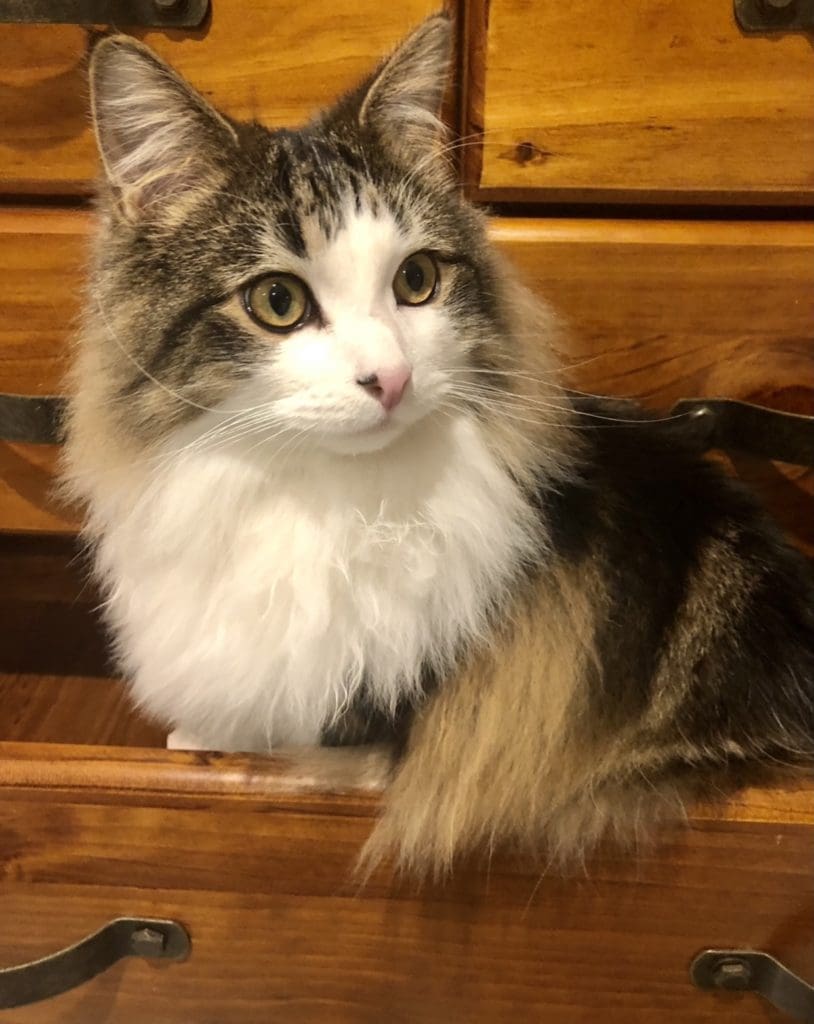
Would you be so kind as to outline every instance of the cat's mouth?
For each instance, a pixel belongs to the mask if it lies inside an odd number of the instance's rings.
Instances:
[[[369,422],[340,431],[327,430],[319,434],[319,442],[322,447],[336,454],[349,455],[359,455],[382,450],[407,433],[419,422],[425,418],[426,411],[412,405],[409,409],[401,406],[396,410],[387,412],[383,410],[382,415],[373,423]]]

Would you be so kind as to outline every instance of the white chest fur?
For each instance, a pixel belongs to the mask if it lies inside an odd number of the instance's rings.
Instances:
[[[425,423],[380,453],[351,459],[322,454],[274,459],[251,450],[203,451],[178,458],[109,510],[94,509],[103,532],[97,563],[108,588],[108,613],[136,699],[160,718],[220,749],[268,750],[271,744],[316,742],[323,726],[344,704],[365,677],[385,706],[418,685],[421,668],[427,662],[444,671],[458,646],[482,634],[490,604],[501,596],[533,540],[528,505],[487,447],[475,422],[450,418]]]

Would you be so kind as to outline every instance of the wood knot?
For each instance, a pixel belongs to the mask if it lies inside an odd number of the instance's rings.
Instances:
[[[532,163],[540,164],[546,161],[553,154],[549,151],[529,140],[525,140],[517,143],[510,151],[500,154],[502,159],[509,159],[522,166]]]

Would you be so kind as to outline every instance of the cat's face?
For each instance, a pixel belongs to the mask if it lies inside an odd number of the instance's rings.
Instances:
[[[466,401],[472,369],[488,365],[488,339],[495,334],[499,315],[493,266],[480,217],[458,197],[439,151],[440,128],[437,118],[448,62],[449,23],[441,16],[424,23],[363,87],[300,131],[270,132],[259,126],[228,123],[140,44],[118,37],[96,48],[91,68],[95,123],[109,186],[103,199],[105,225],[92,298],[104,329],[110,333],[109,366],[132,434],[153,441],[198,421],[210,437],[312,443],[341,454],[380,449],[426,416],[443,414]]]

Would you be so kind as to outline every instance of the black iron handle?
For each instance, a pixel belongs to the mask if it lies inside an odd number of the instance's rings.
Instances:
[[[57,23],[87,25],[104,25],[138,27],[185,27],[190,28],[200,26],[208,14],[209,0],[0,0],[0,23]]]
[[[710,949],[697,954],[690,967],[690,978],[697,987],[706,990],[747,991],[758,993],[776,1008],[789,1015],[791,1019],[806,1024],[814,1024],[814,988],[792,972],[776,959],[765,952],[734,949]]]
[[[686,417],[681,429],[693,436],[706,448],[716,448],[728,451],[740,451],[773,460],[814,467],[814,417],[783,412],[733,399],[717,398],[713,399],[684,399],[676,403],[671,410],[672,417]]]
[[[746,33],[756,33],[811,32],[814,28],[814,0],[733,0],[734,14],[739,27]]]
[[[183,926],[173,920],[120,918],[110,922],[98,931],[72,946],[33,962],[0,970],[0,1010],[18,1007],[53,997],[87,982],[110,967],[124,957],[135,956],[153,959],[178,960],[187,957],[191,947],[189,936]]]
[[[65,400],[57,396],[32,396],[0,393],[0,440],[11,442],[37,444],[59,444],[62,439],[62,430],[61,426],[65,409]]]

